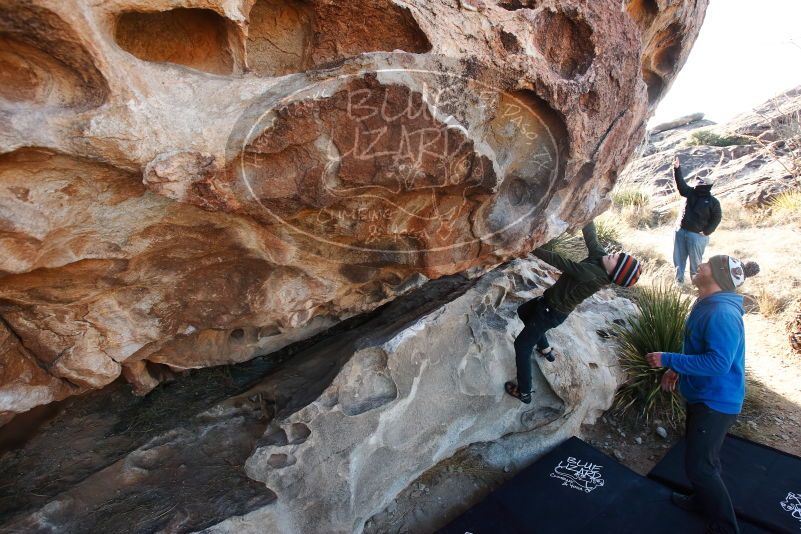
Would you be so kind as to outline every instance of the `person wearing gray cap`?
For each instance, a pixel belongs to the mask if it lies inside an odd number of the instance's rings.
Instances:
[[[682,353],[656,352],[646,354],[645,359],[652,368],[667,368],[661,379],[662,390],[672,391],[678,382],[679,389],[687,404],[685,427],[686,444],[685,453],[685,471],[694,491],[689,495],[674,493],[670,500],[682,509],[704,513],[708,522],[707,533],[738,534],[739,529],[728,490],[721,476],[720,450],[727,431],[734,423],[741,410],[745,395],[745,341],[743,297],[735,291],[749,278],[759,273],[759,265],[754,262],[743,262],[728,255],[716,255],[700,265],[692,281],[698,290],[698,297],[685,324],[684,340]]]

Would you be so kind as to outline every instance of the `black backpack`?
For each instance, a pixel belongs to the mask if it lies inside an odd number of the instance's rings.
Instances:
[[[713,200],[711,196],[694,196],[688,199],[685,215],[685,220],[691,228],[692,231],[700,232],[707,226],[710,221],[712,214],[712,204]]]

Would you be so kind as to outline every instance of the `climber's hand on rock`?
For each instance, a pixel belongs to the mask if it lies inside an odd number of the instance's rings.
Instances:
[[[673,164],[674,168],[679,168],[680,166],[680,161],[678,157],[679,156],[676,156],[673,161]]]
[[[648,353],[645,357],[647,362],[650,366],[655,368],[658,367],[662,367],[662,352],[654,352]]]
[[[674,391],[679,378],[679,376],[676,372],[669,368],[663,375],[660,384],[662,391],[669,392]]]

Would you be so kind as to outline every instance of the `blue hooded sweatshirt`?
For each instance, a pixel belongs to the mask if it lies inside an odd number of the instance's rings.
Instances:
[[[740,414],[745,392],[745,341],[744,334],[742,296],[732,292],[718,292],[697,301],[686,322],[683,353],[662,353],[662,364],[680,374],[679,390],[689,404],[702,402],[712,409],[727,414]]]

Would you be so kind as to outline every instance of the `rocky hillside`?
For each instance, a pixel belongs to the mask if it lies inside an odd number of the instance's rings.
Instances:
[[[631,163],[622,174],[618,187],[644,187],[651,195],[656,207],[678,200],[671,171],[672,160],[676,155],[680,158],[688,181],[697,176],[710,177],[716,181],[712,192],[721,199],[731,198],[746,206],[754,207],[761,206],[778,193],[801,186],[801,86],[778,96],[724,124],[716,124],[703,118],[703,114],[693,115],[653,127],[640,150],[640,156]]]

